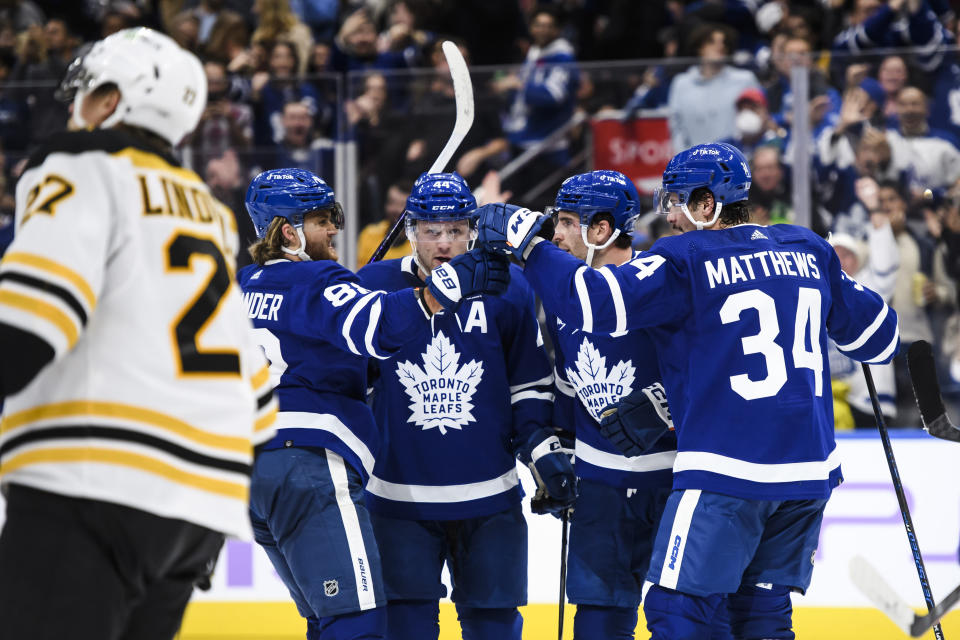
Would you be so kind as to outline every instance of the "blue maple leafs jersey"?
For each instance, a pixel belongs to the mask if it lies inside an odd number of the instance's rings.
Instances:
[[[359,286],[356,275],[332,261],[296,262],[282,259],[268,262],[265,266],[249,265],[237,272],[248,314],[255,328],[254,332],[270,363],[270,374],[279,403],[276,437],[264,446],[269,449],[291,446],[323,447],[341,455],[366,479],[372,470],[380,445],[380,438],[365,398],[368,357],[385,358],[396,351],[411,333],[427,326],[426,317],[410,290],[390,293],[371,291]]]
[[[791,225],[762,226],[746,224],[722,230],[695,231],[658,240],[649,251],[619,267],[591,268],[547,242],[538,243],[527,260],[524,273],[550,312],[588,332],[620,332],[647,327],[654,341],[678,439],[678,452],[674,468],[675,489],[700,489],[750,499],[824,498],[842,479],[835,443],[827,347],[828,336],[852,359],[872,363],[889,362],[900,346],[896,314],[878,295],[844,275],[832,246],[809,230]]]
[[[546,324],[555,348],[555,400],[553,418],[554,425],[575,433],[575,469],[578,476],[621,488],[648,488],[670,486],[672,482],[672,469],[676,455],[676,435],[671,431],[663,436],[647,454],[628,458],[619,452],[599,431],[600,414],[607,405],[614,404],[622,397],[661,380],[655,347],[646,332],[641,330],[618,334],[586,333],[554,316],[547,313]]]
[[[511,266],[511,284],[503,296],[477,296],[465,299],[454,313],[444,311],[433,316],[429,325],[412,330],[417,334],[390,360],[379,362],[379,376],[374,385],[372,401],[376,421],[383,431],[384,445],[367,488],[369,508],[395,518],[439,520],[470,518],[502,511],[522,500],[514,448],[534,431],[548,426],[553,396],[551,389],[553,380],[534,311],[533,296],[519,269]],[[368,265],[357,274],[365,286],[390,291],[421,284],[412,256]]]

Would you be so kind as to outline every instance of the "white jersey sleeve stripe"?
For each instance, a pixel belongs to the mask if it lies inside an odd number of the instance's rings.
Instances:
[[[341,332],[345,339],[349,350],[356,355],[362,355],[356,346],[351,336],[351,331],[353,323],[356,317],[360,312],[373,298],[382,295],[378,292],[372,292],[365,295],[355,302],[344,323]]]
[[[66,340],[68,350],[73,347],[79,336],[79,328],[74,320],[57,306],[22,293],[8,290],[0,290],[0,307],[7,307],[21,311],[33,316],[57,328]],[[20,328],[33,333],[37,333],[29,324]],[[0,309],[0,317],[4,316],[2,309]]]
[[[879,363],[887,360],[898,346],[900,337],[899,330],[899,324],[895,330],[893,338],[886,348],[876,357],[866,361],[868,363]]]
[[[626,330],[626,314],[625,305],[621,289],[619,283],[614,275],[608,267],[601,267],[598,271],[605,279],[610,289],[616,317],[616,326],[614,334],[623,334]]]
[[[837,345],[838,350],[843,351],[852,351],[864,345],[869,340],[882,324],[888,313],[889,309],[888,305],[884,304],[882,310],[875,319],[854,342],[844,345]]]
[[[510,386],[510,392],[514,393],[530,387],[544,385],[549,385],[553,383],[554,379],[552,374],[534,381],[512,386]]]
[[[345,464],[342,457],[328,450],[326,456],[328,467],[335,490],[335,496],[346,536],[353,566],[356,591],[360,610],[369,610],[377,606],[372,574],[369,570],[370,564],[356,507],[351,497]]]
[[[583,322],[582,323],[582,330],[587,333],[591,333],[593,329],[593,317],[591,304],[588,291],[583,277],[588,267],[584,266],[577,269],[575,276],[575,286],[581,309]]]
[[[390,357],[389,355],[383,355],[377,352],[373,344],[373,340],[377,330],[380,321],[382,310],[381,300],[378,298],[371,307],[367,329],[365,333],[365,347],[367,354],[380,360],[384,360]]]
[[[528,390],[515,393],[511,395],[511,403],[514,404],[520,401],[528,399],[533,399],[544,400],[552,402],[554,399],[554,394],[550,392],[540,392],[532,390]]]

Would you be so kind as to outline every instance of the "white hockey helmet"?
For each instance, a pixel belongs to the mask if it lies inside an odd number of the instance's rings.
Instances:
[[[151,29],[142,27],[123,30],[97,42],[71,65],[58,93],[60,97],[73,98],[73,121],[83,128],[89,125],[82,120],[79,108],[85,96],[107,83],[114,83],[121,95],[116,111],[99,126],[106,129],[120,123],[144,128],[176,145],[197,126],[207,101],[207,84],[203,67],[195,55],[179,46],[172,38]]]

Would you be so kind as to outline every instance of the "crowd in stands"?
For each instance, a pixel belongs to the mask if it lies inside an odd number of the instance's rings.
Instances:
[[[439,42],[454,39],[474,71],[476,122],[450,165],[474,185],[533,148],[538,156],[503,179],[520,204],[542,208],[562,177],[589,168],[582,152],[589,147],[588,126],[570,122],[577,115],[618,108],[621,118],[666,116],[673,150],[720,139],[743,149],[753,168],[752,210],[757,223],[793,222],[792,161],[797,144],[810,151],[812,228],[832,239],[850,274],[882,291],[900,315],[903,343],[924,339],[936,343],[948,392],[960,393],[960,316],[957,312],[957,283],[960,276],[960,80],[955,3],[945,0],[559,0],[537,3],[532,0],[0,0],[0,248],[12,232],[13,188],[27,155],[44,136],[67,126],[69,106],[54,99],[56,85],[85,44],[130,26],[145,25],[164,31],[203,59],[209,86],[208,105],[198,128],[177,150],[183,163],[197,170],[235,213],[247,241],[253,234],[242,208],[242,194],[251,177],[261,170],[296,165],[333,179],[336,141],[356,141],[361,232],[358,256],[364,261],[401,211],[412,179],[430,165],[449,135],[455,116],[453,90]],[[873,412],[857,377],[839,353],[831,353],[838,424],[867,426]],[[917,425],[907,373],[901,359],[877,377],[884,413],[893,425]],[[797,105],[794,94],[798,66],[806,69],[807,105]],[[671,230],[650,216],[647,242]],[[809,121],[796,136],[793,113],[800,108]]]

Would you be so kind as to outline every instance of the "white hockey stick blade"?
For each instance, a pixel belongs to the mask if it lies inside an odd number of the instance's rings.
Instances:
[[[856,587],[881,611],[903,630],[907,635],[911,635],[911,629],[916,615],[914,611],[889,585],[870,563],[861,556],[857,555],[852,558],[849,565],[849,571],[851,579]]]
[[[437,173],[442,172],[468,133],[474,121],[474,103],[472,83],[466,63],[458,47],[452,41],[444,41],[442,47],[450,72],[454,88],[456,107],[456,118],[454,128],[446,144],[430,168],[428,173]]]

